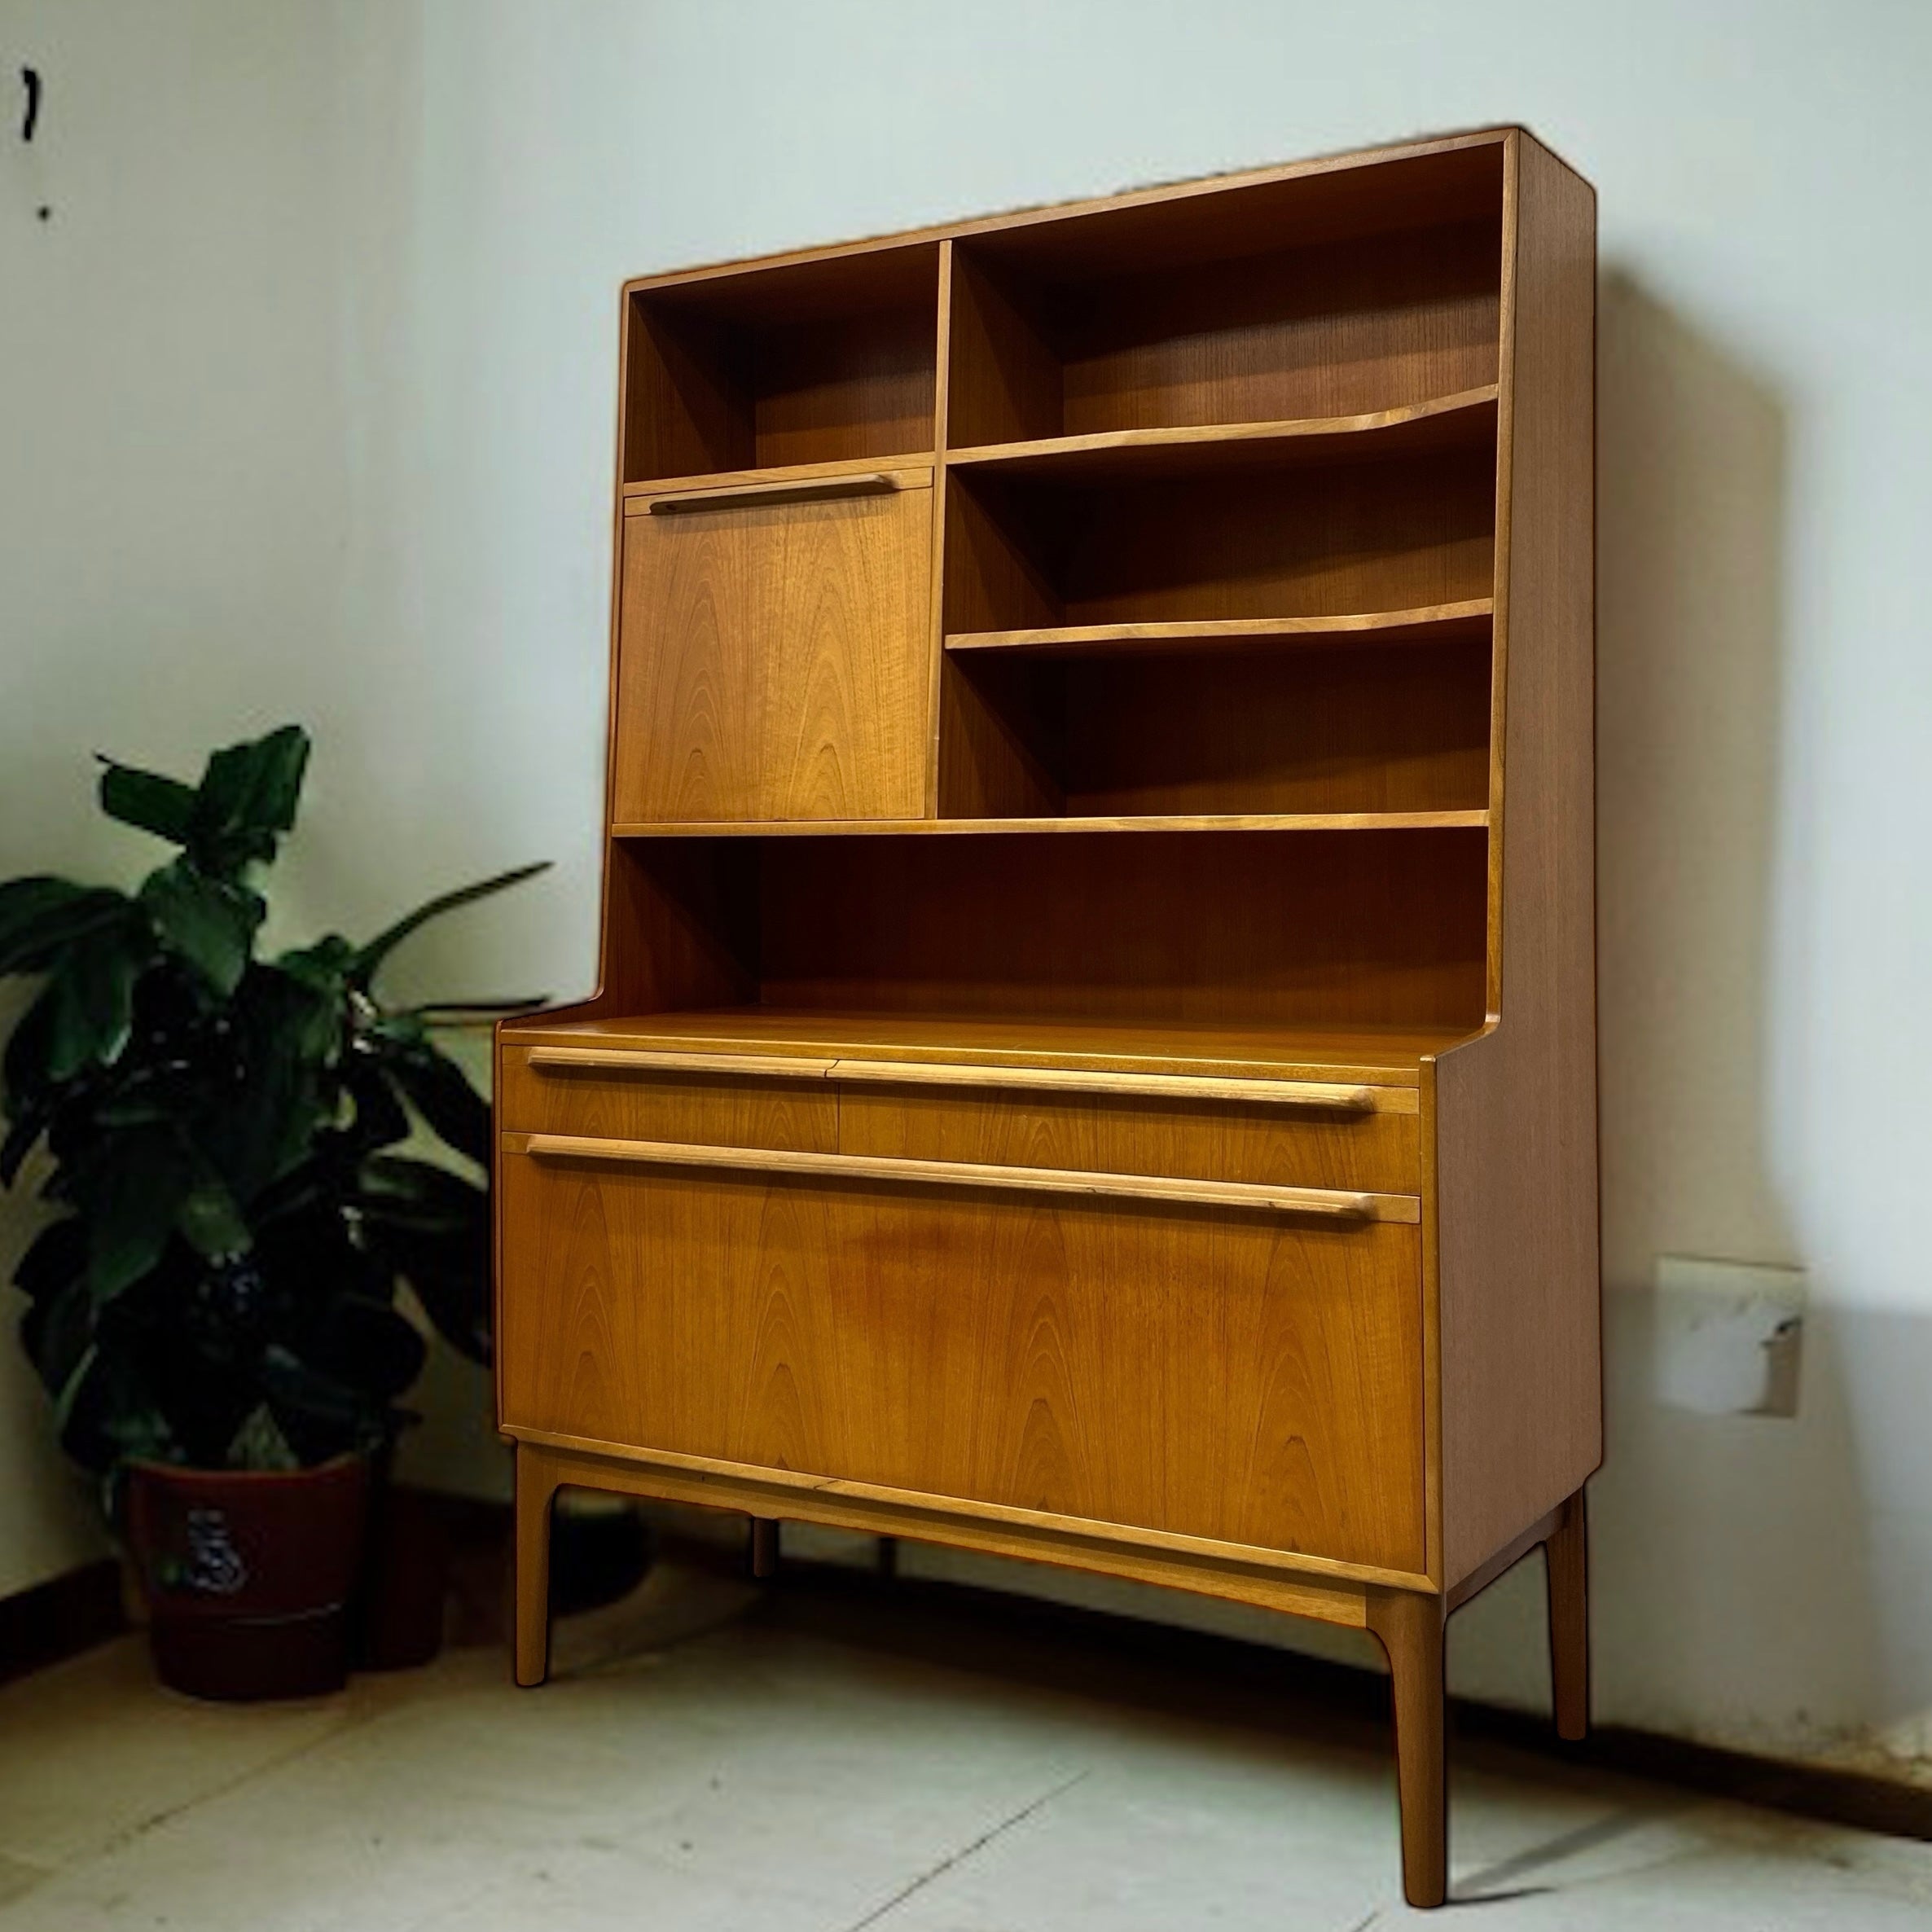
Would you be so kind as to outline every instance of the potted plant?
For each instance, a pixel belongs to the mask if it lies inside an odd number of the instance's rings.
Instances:
[[[24,1346],[53,1401],[61,1442],[99,1476],[148,1601],[156,1661],[165,1680],[204,1696],[307,1694],[340,1684],[372,1483],[407,1416],[400,1402],[424,1362],[425,1337],[400,1303],[404,1284],[440,1333],[476,1361],[490,1356],[489,1108],[434,1039],[438,1022],[500,1008],[387,1007],[374,986],[392,951],[427,921],[541,871],[527,865],[437,898],[360,946],[336,934],[264,959],[257,950],[266,907],[255,882],[294,824],[310,741],[292,725],[213,754],[198,785],[108,762],[99,781],[103,809],[177,849],[130,893],[38,876],[0,884],[0,972],[42,981],[5,1047],[0,1183],[11,1188],[37,1148],[46,1156],[41,1195],[57,1212],[19,1262]]]

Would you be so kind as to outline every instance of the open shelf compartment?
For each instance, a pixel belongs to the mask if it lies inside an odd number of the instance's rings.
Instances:
[[[1118,652],[950,652],[942,668],[939,809],[942,817],[975,818],[1003,810],[1079,819],[1192,815],[1482,813],[1490,804],[1491,639],[1487,619],[1464,620],[1412,630],[1297,638],[1295,649],[1276,648],[1276,639],[1223,640],[1208,651],[1188,637]]]
[[[623,477],[629,485],[928,452],[934,447],[939,245],[931,243],[867,251],[725,276],[702,276],[643,284],[628,296]]]
[[[1346,415],[1399,408],[1497,381],[1502,221],[1502,150],[1488,145],[1029,225],[960,241],[953,261],[948,444],[955,448],[1117,431]]]
[[[1458,1036],[1481,1027],[1484,1011],[1487,840],[1480,827],[1403,832],[1096,832],[941,837],[631,838],[611,847],[604,993],[587,1020],[757,1008],[782,1015],[869,1016],[895,1027],[924,1026],[929,1047],[990,1042],[1000,1028],[1195,1029],[1232,1039],[1245,1032]]]

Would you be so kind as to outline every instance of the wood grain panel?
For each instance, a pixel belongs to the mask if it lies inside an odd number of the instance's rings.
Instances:
[[[775,1520],[801,1521],[1010,1556],[1164,1585],[1355,1627],[1364,1626],[1366,1589],[1377,1586],[1426,1587],[1426,1579],[1322,1558],[953,1499],[937,1499],[914,1492],[656,1451],[532,1429],[518,1429],[519,1464],[527,1453],[562,1465],[563,1482]]]
[[[1443,1055],[1438,1069],[1444,1583],[1450,1586],[1581,1486],[1602,1456],[1597,1206],[1594,947],[1593,463],[1594,195],[1589,187],[1528,136],[1514,135],[1513,301],[1505,319],[1504,401],[1511,462],[1504,478],[1505,547],[1496,588],[1499,700],[1504,722],[1496,776],[1500,838],[1495,942],[1495,1024],[1484,1038]]]
[[[1350,414],[1401,406],[1495,381],[1497,355],[1499,223],[1495,215],[1467,224],[1337,242],[1171,270],[1136,271],[1069,292],[1060,307],[1065,433]]]
[[[1055,1069],[1132,1076],[1240,1077],[1403,1087],[1415,1106],[1422,1057],[1447,1051],[1473,1029],[1160,1020],[798,1008],[759,1004],[564,1019],[541,1013],[504,1025],[507,1043],[578,1048],[801,1056],[815,1063],[917,1060],[972,1069]]]
[[[877,1088],[841,1081],[837,1122],[839,1152],[850,1154],[1289,1183],[1303,1187],[1416,1192],[1420,1184],[1416,1115],[1387,1112],[1293,1111],[1228,1103],[1184,1106],[1150,1098],[1050,1097],[1009,1090],[989,1093]]]
[[[1351,639],[1330,648],[1304,639],[1290,650],[1131,651],[1122,656],[976,656],[947,661],[942,690],[940,810],[948,818],[1016,813],[1065,817],[1485,809],[1489,794],[1490,668],[1487,637],[1449,634],[1428,648]]]
[[[1410,1570],[1420,1560],[1420,1359],[1416,1228],[1378,1222],[1340,1232],[1233,1216],[1046,1205],[1003,1197],[939,1200],[906,1191],[555,1167],[511,1156],[503,1163],[507,1214],[504,1420],[509,1424],[698,1456]]]
[[[618,821],[916,817],[923,809],[928,740],[930,498],[920,489],[843,500],[626,520],[613,810]]]
[[[756,999],[759,971],[760,848],[755,842],[729,841],[608,841],[599,991],[583,1010],[586,1016],[740,1004]]]
[[[922,451],[934,446],[936,311],[929,301],[923,305],[799,325],[758,338],[751,351],[754,461],[762,467]]]
[[[1403,832],[1056,833],[1051,836],[773,839],[763,846],[762,998],[776,1007],[1199,1021],[1477,1026],[1482,1018],[1484,832],[1461,829]]]
[[[531,1066],[529,1047],[507,1047],[499,1063],[495,1113],[500,1130],[622,1139],[690,1142],[824,1153],[838,1151],[837,1097],[831,1084],[771,1081],[722,1073],[617,1072],[605,1069]]]
[[[948,444],[960,447],[1060,435],[1065,428],[1062,364],[1047,340],[1041,318],[1028,312],[1028,292],[965,246],[955,245],[953,259]]]

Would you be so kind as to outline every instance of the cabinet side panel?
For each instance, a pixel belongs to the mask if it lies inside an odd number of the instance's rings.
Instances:
[[[1438,1072],[1444,1583],[1453,1584],[1577,1488],[1600,1461],[1602,1435],[1596,1139],[1594,927],[1594,193],[1586,183],[1528,137],[1519,135],[1513,350],[1504,378],[1508,389],[1508,549],[1499,555],[1498,660],[1504,679],[1500,806],[1499,1001],[1488,1034],[1442,1057]]]

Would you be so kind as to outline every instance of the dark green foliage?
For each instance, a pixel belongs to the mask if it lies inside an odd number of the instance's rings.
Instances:
[[[108,762],[99,784],[104,811],[180,848],[131,894],[39,876],[0,884],[0,972],[42,981],[5,1047],[0,1183],[13,1185],[28,1155],[43,1142],[53,1165],[42,1193],[63,1212],[27,1249],[14,1277],[29,1302],[21,1331],[70,1454],[98,1472],[136,1456],[210,1467],[309,1464],[380,1442],[406,1418],[397,1403],[422,1369],[424,1341],[396,1303],[404,1282],[450,1342],[478,1361],[489,1359],[489,1109],[433,1036],[433,1009],[385,1010],[371,989],[383,960],[424,922],[542,870],[528,866],[435,898],[359,948],[337,934],[266,960],[255,955],[266,905],[251,882],[293,826],[310,746],[298,727],[213,754],[198,786]],[[451,1152],[446,1165],[398,1153],[419,1122]]]

